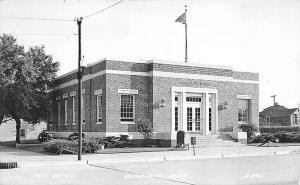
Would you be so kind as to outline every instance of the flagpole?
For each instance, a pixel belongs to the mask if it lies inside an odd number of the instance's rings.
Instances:
[[[187,53],[187,7],[185,4],[185,62],[187,63],[188,62]]]

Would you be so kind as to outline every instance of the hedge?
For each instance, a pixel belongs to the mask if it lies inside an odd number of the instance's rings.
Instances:
[[[78,150],[78,141],[59,140],[53,140],[51,141],[46,143],[45,146],[45,151],[53,153],[60,153],[58,152],[62,149],[66,149],[70,151],[77,152]],[[93,138],[89,139],[83,140],[82,145],[82,152],[85,153],[94,153],[99,150],[100,150],[102,144],[100,144],[98,140]]]
[[[275,134],[271,133],[262,133],[262,134],[255,137],[253,137],[250,139],[250,143],[263,143],[268,141],[275,142],[276,142],[277,139],[280,143],[291,143],[300,142],[300,134],[292,133],[288,133],[289,132],[285,133],[279,133]]]
[[[85,153],[94,153],[101,149],[102,144],[106,148],[118,148],[125,147],[131,144],[129,140],[127,135],[123,135],[120,137],[114,137],[114,136],[102,138],[83,138],[82,145],[82,152]],[[78,150],[78,141],[77,139],[73,140],[63,139],[57,139],[49,141],[45,145],[45,151],[53,153],[60,153],[61,149],[65,149],[67,151],[77,152]]]
[[[259,127],[260,133],[276,133],[289,132],[300,133],[300,127],[298,126],[275,126],[271,127]]]

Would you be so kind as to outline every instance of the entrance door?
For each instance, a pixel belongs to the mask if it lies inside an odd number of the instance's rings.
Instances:
[[[201,109],[200,105],[188,105],[186,114],[187,112],[186,118],[187,124],[187,129],[188,133],[190,131],[201,132],[199,131],[203,130],[202,125],[202,120],[203,122]]]

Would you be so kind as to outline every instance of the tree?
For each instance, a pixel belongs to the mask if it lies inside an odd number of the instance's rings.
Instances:
[[[47,119],[50,111],[50,101],[47,92],[47,87],[56,76],[58,70],[59,62],[54,62],[51,55],[46,54],[44,46],[38,46],[30,47],[26,52],[23,46],[17,44],[16,39],[11,35],[4,34],[0,36],[0,99],[0,124],[8,118],[14,119],[16,123],[16,142],[20,144],[20,133],[21,119],[25,120],[32,124],[34,124]]]

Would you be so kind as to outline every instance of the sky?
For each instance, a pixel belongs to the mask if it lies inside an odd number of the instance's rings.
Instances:
[[[84,64],[92,63],[104,58],[110,59],[135,61],[153,59],[184,61],[184,24],[175,23],[175,19],[184,12],[184,5],[187,5],[188,43],[188,54],[189,62],[196,63],[230,66],[235,70],[242,71],[258,72],[260,76],[260,110],[274,104],[270,95],[277,95],[276,100],[279,104],[291,108],[299,107],[300,100],[300,0],[125,0],[117,5],[105,11],[82,20],[82,52],[84,56]],[[17,38],[17,42],[25,46],[44,45],[47,53],[52,54],[55,60],[60,62],[59,76],[77,68],[78,55],[77,24],[73,21],[53,21],[16,19],[11,17],[26,18],[30,17],[45,19],[62,19],[73,20],[77,17],[89,15],[118,2],[117,0],[0,0],[0,34],[5,33],[13,34]]]

